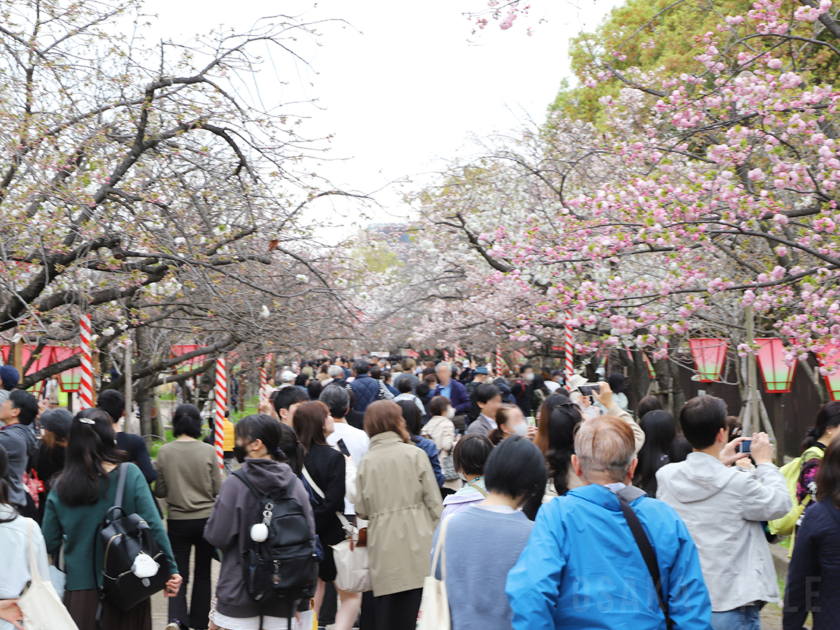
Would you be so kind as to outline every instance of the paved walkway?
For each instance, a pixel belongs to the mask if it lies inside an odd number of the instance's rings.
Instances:
[[[152,598],[152,630],[164,630],[169,621],[168,616],[168,601],[161,592]],[[213,591],[215,591],[215,586],[218,580],[220,567],[220,562],[213,561],[212,566],[212,583]],[[187,602],[189,602],[192,590],[192,582],[187,587]],[[193,565],[191,559],[191,566],[190,573],[192,576]]]

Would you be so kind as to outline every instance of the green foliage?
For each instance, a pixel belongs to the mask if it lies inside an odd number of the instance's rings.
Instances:
[[[367,247],[357,247],[350,251],[350,256],[362,264],[362,268],[373,273],[383,273],[393,268],[398,268],[403,265],[397,254],[385,247],[379,246],[376,242]]]
[[[624,5],[614,8],[593,33],[582,33],[573,39],[570,45],[571,66],[578,85],[572,87],[565,80],[554,101],[549,107],[549,112],[561,112],[569,117],[599,124],[603,123],[599,101],[604,96],[616,97],[624,84],[616,80],[600,82],[593,89],[583,85],[587,79],[596,78],[608,64],[623,75],[628,68],[637,67],[644,72],[655,72],[664,76],[678,76],[682,73],[702,72],[703,68],[694,58],[698,54],[697,41],[707,33],[712,33],[726,43],[728,34],[717,29],[727,16],[744,15],[753,7],[750,0],[628,0]],[[810,70],[809,78],[816,83],[837,83],[837,59],[827,47],[811,46],[808,51],[798,44],[795,51],[786,43],[781,50],[795,54],[799,72],[804,57]],[[797,34],[836,44],[836,38],[816,25],[797,23],[790,18]],[[761,46],[768,48],[780,42],[751,40],[749,44],[753,50]],[[784,0],[791,12],[802,5],[796,0]],[[734,56],[745,47],[739,46],[731,55],[734,64]]]

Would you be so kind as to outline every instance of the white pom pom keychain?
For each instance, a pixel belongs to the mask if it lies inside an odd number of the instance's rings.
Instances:
[[[260,543],[265,541],[268,537],[268,527],[263,523],[257,523],[252,526],[250,532],[250,536],[252,541]]]

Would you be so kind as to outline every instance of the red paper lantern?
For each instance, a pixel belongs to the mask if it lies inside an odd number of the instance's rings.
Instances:
[[[755,339],[758,346],[757,360],[765,385],[765,392],[778,394],[790,392],[796,368],[795,362],[791,365],[787,365],[784,360],[785,348],[781,339],[777,338],[770,338],[766,339]]]
[[[726,354],[729,342],[725,339],[704,338],[702,339],[689,339],[690,347],[697,369],[700,382],[716,382],[720,381],[726,358]]]
[[[836,400],[840,400],[840,349],[834,344],[827,344],[822,351],[816,354],[821,367],[825,368],[830,371],[823,376],[832,401]]]

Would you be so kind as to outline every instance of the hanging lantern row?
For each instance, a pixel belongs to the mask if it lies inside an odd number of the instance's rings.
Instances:
[[[63,361],[80,352],[80,347],[69,347],[48,345],[43,347],[38,356],[32,363],[26,373],[28,375],[35,373],[53,364]],[[81,367],[76,367],[61,373],[57,375],[61,391],[67,393],[79,391],[82,372]],[[22,349],[22,361],[23,365],[28,363],[37,346],[33,345],[24,345]],[[0,346],[4,364],[9,364],[12,349],[10,345]],[[29,390],[39,396],[43,385],[43,381],[39,381]]]

